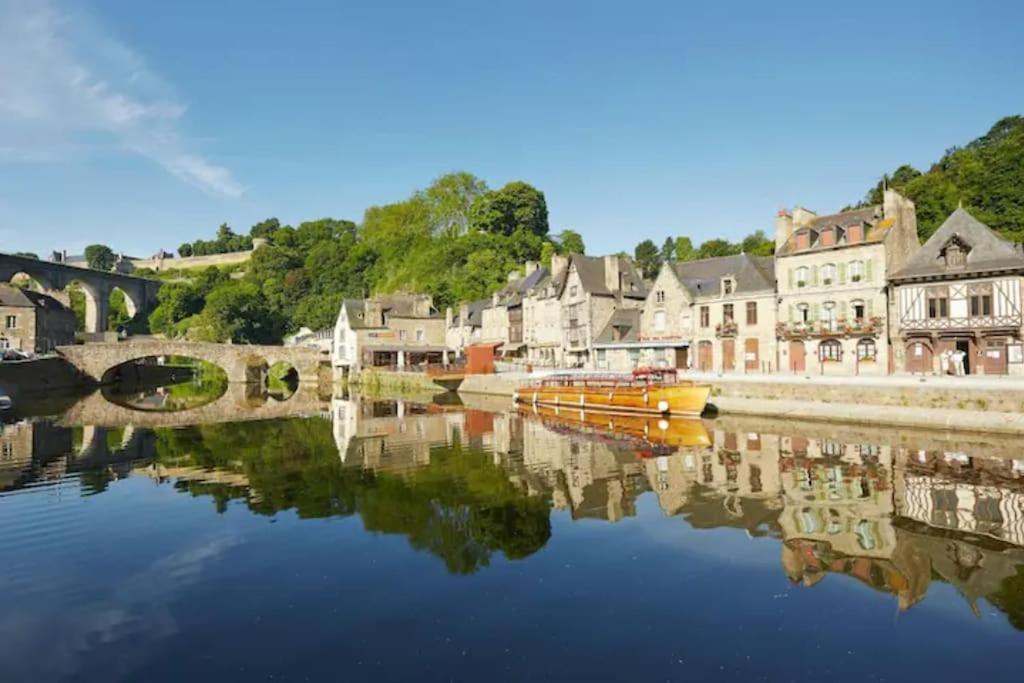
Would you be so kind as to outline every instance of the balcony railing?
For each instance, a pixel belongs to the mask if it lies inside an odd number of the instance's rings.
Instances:
[[[780,339],[798,339],[841,336],[847,337],[856,336],[876,336],[882,332],[885,319],[879,316],[869,318],[857,319],[840,319],[827,321],[799,322],[789,323],[781,322],[776,325],[776,336]]]
[[[918,319],[901,319],[901,327],[905,330],[920,330],[924,331],[937,330],[964,330],[1009,328],[1018,329],[1022,326],[1022,316],[1017,315],[1013,316],[984,316],[951,318],[945,317]]]
[[[738,331],[738,324],[733,320],[727,320],[715,326],[715,335],[720,338],[725,337],[735,337]]]

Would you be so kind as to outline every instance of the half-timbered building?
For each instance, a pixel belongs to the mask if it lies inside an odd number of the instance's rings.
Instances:
[[[1024,374],[1024,352],[1022,348],[1022,286],[1024,282],[1024,253],[1019,245],[1006,240],[959,207],[929,239],[919,252],[904,267],[891,275],[893,337],[897,371],[927,374]]]

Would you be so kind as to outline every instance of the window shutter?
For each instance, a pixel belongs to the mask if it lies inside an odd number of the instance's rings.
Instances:
[[[865,301],[865,318],[870,319],[873,315],[873,302],[870,298]]]
[[[813,266],[810,273],[810,284],[816,287],[819,283],[819,270],[818,266]]]
[[[796,318],[795,307],[792,303],[789,306],[789,321],[791,324],[796,322]]]
[[[872,281],[872,260],[870,259],[865,262],[865,280],[869,282]]]
[[[793,289],[794,285],[794,271],[791,267],[788,271],[788,280],[789,288]]]
[[[846,263],[839,263],[837,267],[838,267],[838,278],[839,284],[846,284]]]
[[[819,318],[819,303],[813,303],[810,308],[810,322],[816,322]]]

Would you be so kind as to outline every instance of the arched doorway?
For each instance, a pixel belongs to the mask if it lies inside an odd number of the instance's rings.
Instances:
[[[907,371],[913,373],[926,374],[931,372],[933,368],[933,352],[930,344],[924,341],[918,340],[908,342],[906,347],[905,368]]]
[[[789,346],[789,350],[790,370],[795,373],[802,373],[806,371],[806,349],[803,341],[799,340],[791,340]]]
[[[713,369],[713,353],[712,342],[708,341],[702,341],[698,343],[698,370],[705,372],[711,372]]]

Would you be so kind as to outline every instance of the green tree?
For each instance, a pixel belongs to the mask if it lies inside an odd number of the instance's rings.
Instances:
[[[541,237],[547,236],[549,230],[547,206],[544,194],[529,184],[518,180],[507,184],[498,190],[484,194],[475,203],[473,209],[473,226],[484,231],[498,234],[511,235],[520,229]]]
[[[254,224],[250,229],[249,234],[251,238],[261,238],[268,239],[281,227],[279,221],[276,217],[272,217]]]
[[[418,194],[428,209],[430,228],[434,234],[456,237],[469,231],[473,208],[479,199],[488,193],[488,187],[484,181],[467,172],[454,172],[439,177],[425,190]]]
[[[110,247],[102,244],[92,244],[85,248],[84,253],[88,267],[92,269],[104,271],[110,271],[116,262],[117,256]]]
[[[208,341],[261,344],[276,342],[283,334],[283,321],[277,318],[257,286],[249,282],[232,281],[214,289],[207,298],[202,312],[196,322],[196,338]]]
[[[39,258],[38,254],[32,252],[18,251],[14,255],[22,257],[34,259],[38,260]]]
[[[674,257],[676,252],[675,241],[671,236],[667,237],[662,246],[659,255],[660,262],[666,262],[672,260]]]
[[[775,245],[773,240],[767,238],[765,234],[762,230],[758,230],[743,239],[740,246],[742,252],[754,256],[770,256],[774,254]]]
[[[568,229],[564,229],[558,236],[558,242],[561,253],[568,255],[573,254],[577,254],[581,255],[585,254],[585,245],[582,237],[578,232]]]
[[[715,239],[707,240],[701,244],[697,254],[697,259],[702,259],[733,255],[740,253],[740,246],[731,243],[726,240],[717,238]]]
[[[694,247],[691,238],[683,236],[676,239],[675,244],[675,258],[679,261],[691,261],[697,259],[697,251]]]
[[[180,257],[190,257],[194,255],[193,245],[190,243],[182,243],[178,248],[178,253]]]
[[[645,278],[652,278],[656,276],[661,264],[660,252],[657,246],[649,238],[637,244],[634,250],[634,260]]]

